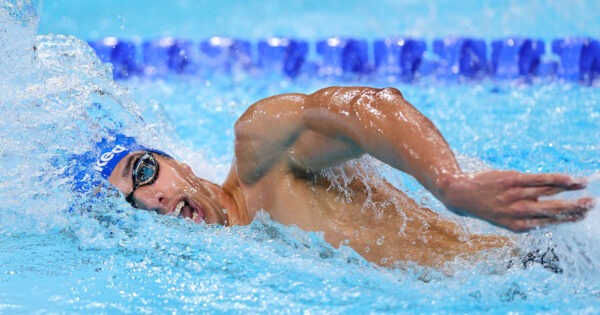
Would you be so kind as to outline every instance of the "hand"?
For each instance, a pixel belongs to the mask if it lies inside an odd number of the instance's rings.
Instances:
[[[583,219],[588,211],[593,208],[595,201],[591,198],[583,198],[575,200],[539,200],[543,196],[550,196],[568,190],[576,190],[585,188],[586,184],[585,180],[577,180],[567,175],[561,174],[526,174],[513,171],[493,171],[439,177],[438,184],[440,191],[440,199],[449,209],[460,214],[469,214],[515,232],[521,232],[545,225],[577,221]]]

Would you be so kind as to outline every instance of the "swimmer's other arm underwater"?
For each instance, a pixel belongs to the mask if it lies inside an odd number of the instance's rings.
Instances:
[[[273,220],[309,231],[322,231],[326,240],[335,247],[346,243],[368,260],[381,265],[391,265],[398,261],[438,267],[451,260],[488,249],[510,246],[511,240],[500,236],[468,234],[455,223],[420,205],[383,179],[374,175],[365,177],[368,181],[355,180],[348,184],[351,194],[343,199],[322,171],[367,154],[415,178],[450,210],[462,215],[469,215],[516,232],[526,231],[540,226],[581,220],[594,205],[592,197],[569,200],[545,198],[567,190],[577,190],[586,187],[585,181],[562,174],[526,174],[514,171],[489,170],[470,174],[462,172],[450,147],[433,123],[407,102],[399,91],[393,88],[378,89],[365,87],[329,87],[310,94],[287,94],[270,97],[253,104],[235,123],[235,154],[231,170],[221,186],[195,176],[190,168],[159,151],[117,143],[107,147],[94,167],[126,196],[128,201],[136,208],[153,210],[161,214],[172,214],[211,224],[238,225],[249,224],[260,210],[266,211]],[[365,170],[345,165],[344,171],[348,177]]]

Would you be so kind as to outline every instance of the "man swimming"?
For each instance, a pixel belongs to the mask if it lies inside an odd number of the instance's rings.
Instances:
[[[253,104],[235,123],[235,155],[230,172],[221,186],[196,176],[188,166],[159,151],[147,149],[132,143],[120,145],[118,140],[101,155],[95,166],[109,182],[120,190],[134,207],[188,218],[199,223],[234,225],[248,225],[260,210],[266,211],[273,220],[309,231],[322,231],[326,241],[336,247],[346,243],[368,260],[386,267],[401,262],[413,262],[420,265],[441,268],[446,262],[476,254],[483,250],[511,246],[511,239],[498,236],[468,234],[456,224],[421,206],[391,184],[361,167],[343,163],[367,154],[414,177],[449,209],[459,214],[473,216],[513,231],[524,231],[546,225],[581,220],[593,206],[593,199],[564,200],[540,199],[567,190],[577,190],[585,187],[585,181],[561,174],[526,174],[513,171],[492,170],[469,174],[462,172],[449,146],[435,126],[404,99],[399,91],[392,88],[380,89],[361,87],[329,87],[311,94],[288,94],[270,97]],[[352,178],[342,190],[335,189],[331,179],[323,171],[338,166],[347,178]]]

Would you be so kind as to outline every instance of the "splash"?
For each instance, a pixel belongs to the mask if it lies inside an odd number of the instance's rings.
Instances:
[[[39,21],[39,13],[41,6],[41,1],[6,0],[0,3],[0,56],[0,82],[2,86],[16,78],[26,76],[35,70],[35,37]]]
[[[0,206],[0,231],[23,231],[31,228],[43,232],[57,225],[65,225],[66,216],[56,214],[73,210],[74,205],[80,211],[89,207],[83,200],[91,197],[91,191],[86,194],[76,194],[72,189],[73,178],[68,171],[81,166],[73,157],[91,151],[93,144],[107,134],[109,130],[118,130],[139,137],[150,144],[160,126],[153,128],[142,118],[138,106],[130,99],[126,90],[113,82],[110,65],[102,64],[93,51],[85,42],[71,36],[55,35],[35,36],[41,3],[26,1],[4,1],[0,7],[0,51],[3,55],[0,78],[0,109],[3,114],[0,118],[0,187],[3,191],[3,202]]]
[[[266,312],[282,309],[294,312],[365,313],[374,312],[407,313],[464,312],[468,310],[515,312],[547,311],[556,308],[597,313],[599,285],[596,277],[600,250],[597,229],[598,215],[594,213],[584,223],[537,231],[522,243],[532,248],[554,246],[568,268],[563,275],[555,275],[535,266],[528,270],[514,268],[503,273],[489,275],[484,266],[462,272],[450,279],[442,275],[425,278],[411,270],[381,270],[373,268],[348,248],[333,250],[319,233],[309,233],[275,223],[262,214],[248,227],[221,228],[194,224],[141,211],[128,211],[121,198],[95,198],[89,194],[73,193],[67,170],[76,166],[70,155],[84,153],[111,128],[136,136],[149,145],[159,145],[157,138],[165,139],[169,124],[160,109],[153,113],[135,103],[126,90],[112,82],[110,66],[102,64],[85,43],[73,37],[59,35],[35,36],[35,15],[9,13],[5,5],[2,14],[11,18],[15,32],[3,32],[3,49],[22,56],[12,58],[10,67],[4,67],[0,95],[0,187],[3,199],[0,208],[0,243],[2,247],[0,280],[3,284],[1,308],[19,313],[50,312],[82,313],[91,311],[132,313],[176,311],[199,312]],[[346,190],[350,180],[366,181],[371,173],[363,172],[353,178],[348,174],[334,173],[341,196],[353,198]],[[394,174],[392,182],[398,186],[411,188],[413,184]],[[188,157],[190,153],[177,148],[177,141],[173,141],[172,151]],[[476,161],[464,161],[473,169],[486,167]],[[23,9],[28,2],[5,1],[1,4],[20,4]],[[386,177],[389,170],[377,167]],[[597,173],[587,179],[597,181]]]

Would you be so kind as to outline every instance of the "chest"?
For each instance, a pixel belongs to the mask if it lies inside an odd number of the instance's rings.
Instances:
[[[301,178],[291,175],[286,175],[273,178],[265,177],[250,187],[243,187],[249,214],[253,218],[257,212],[263,210],[268,213],[273,220],[286,225],[294,225],[306,231],[322,231],[328,242],[335,246],[346,240],[355,238],[358,233],[362,234],[380,223],[381,219],[373,208],[371,201],[360,187],[340,187],[332,184],[325,178]]]
[[[323,178],[316,180],[286,175],[274,177],[267,176],[251,186],[243,187],[249,214],[252,219],[258,211],[265,210],[273,220],[286,225],[294,225],[306,231],[322,231],[326,241],[335,247],[345,244],[351,247],[367,260],[383,265],[390,265],[397,261],[412,261],[422,265],[436,266],[467,252],[476,251],[486,246],[487,240],[474,236],[466,237],[454,223],[445,220],[431,210],[418,206],[412,199],[385,182],[372,181],[367,184],[355,181],[343,186],[336,185]],[[504,246],[500,243],[494,247]]]

